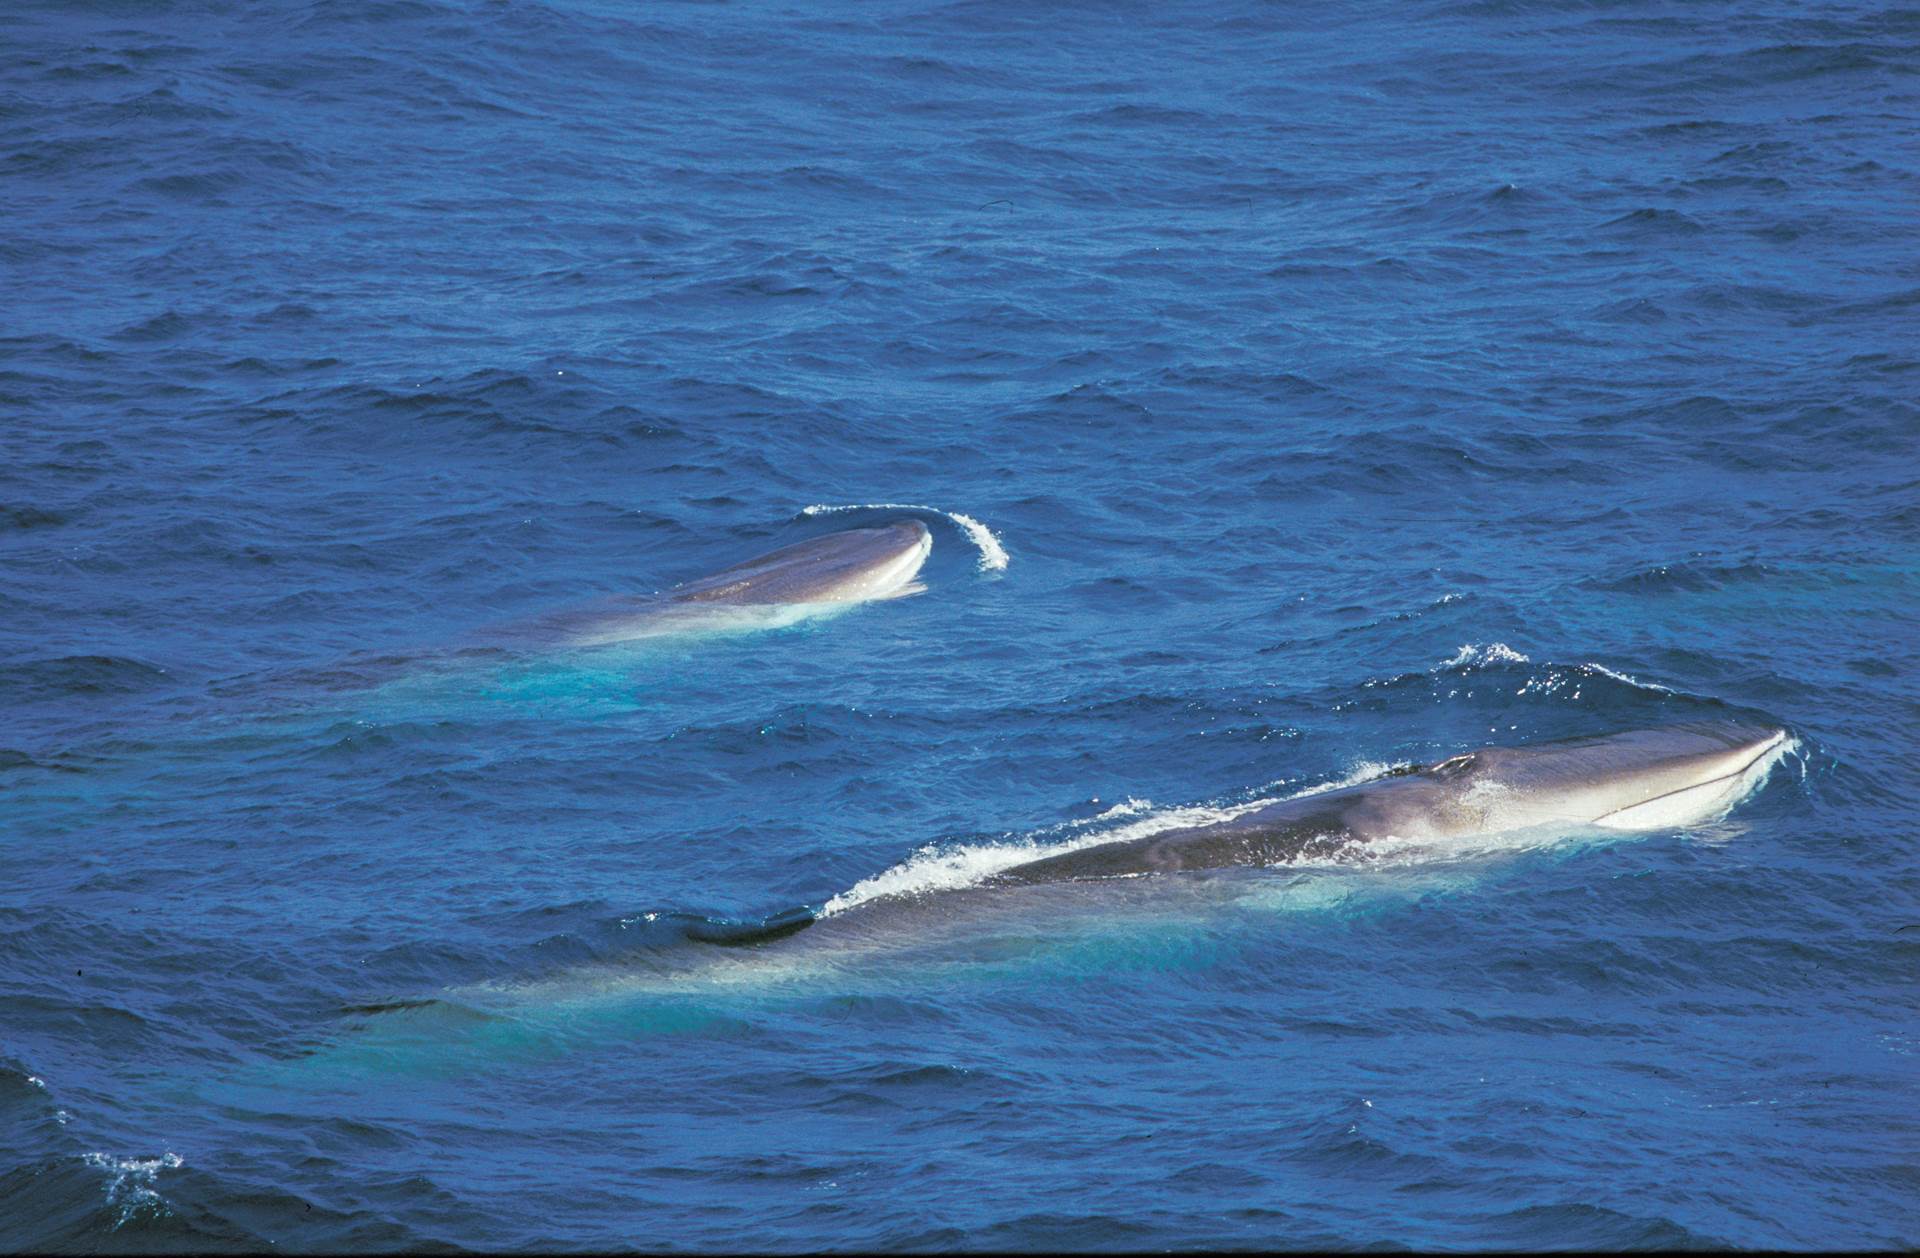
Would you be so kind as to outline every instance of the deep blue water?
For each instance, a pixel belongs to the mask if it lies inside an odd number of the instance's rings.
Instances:
[[[1920,910],[1914,768],[1920,705],[1920,11],[1853,4],[779,5],[91,2],[0,13],[0,1249],[889,1248],[1908,1246],[1920,1245]],[[1797,750],[1728,818],[1677,832],[1482,843],[1285,868],[998,892],[964,886],[1017,849],[1144,827],[1468,749],[1731,713],[1786,725]],[[936,532],[926,594],[788,628],[584,651],[462,650],[494,625],[690,578],[791,540],[904,513],[868,503],[911,503]],[[700,916],[747,917],[866,899],[790,940],[728,949],[686,937]],[[946,511],[980,521],[1008,556],[998,569]]]

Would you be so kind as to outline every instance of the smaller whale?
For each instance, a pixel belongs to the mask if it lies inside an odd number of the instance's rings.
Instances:
[[[922,592],[926,588],[915,580],[932,549],[932,535],[919,520],[903,519],[879,526],[843,530],[785,546],[674,587],[659,595],[615,598],[591,607],[553,614],[526,624],[512,635],[587,647],[679,633],[778,628],[808,618],[836,613],[860,603],[899,598]]]

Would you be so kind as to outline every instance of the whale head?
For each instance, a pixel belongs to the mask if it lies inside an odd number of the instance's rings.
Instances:
[[[1454,782],[1482,828],[1513,828],[1566,822],[1618,830],[1651,830],[1686,825],[1718,815],[1749,792],[1784,751],[1789,738],[1783,729],[1744,722],[1715,720],[1690,722],[1597,737],[1569,739],[1520,747],[1484,749],[1444,761],[1423,772],[1430,778]]]
[[[879,526],[843,530],[783,547],[675,588],[667,597],[674,602],[743,605],[849,604],[917,593],[923,588],[914,581],[930,553],[933,539],[927,526],[915,519],[901,519]]]

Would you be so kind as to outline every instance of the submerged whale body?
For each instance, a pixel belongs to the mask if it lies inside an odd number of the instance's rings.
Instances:
[[[1140,838],[1088,845],[1006,868],[975,886],[987,888],[1124,877],[1236,866],[1276,866],[1383,839],[1448,840],[1538,827],[1646,831],[1688,825],[1720,815],[1757,785],[1788,741],[1783,729],[1732,721],[1702,721],[1602,735],[1472,751],[1429,765],[1402,769],[1357,785],[1281,801],[1215,823],[1163,831]],[[765,942],[795,933],[818,919],[803,908],[757,923],[713,923],[692,937],[729,944]]]
[[[785,546],[680,585],[656,596],[616,599],[591,608],[548,616],[526,627],[525,633],[573,646],[594,646],[660,635],[707,630],[776,628],[813,616],[829,614],[863,602],[904,597],[924,590],[915,580],[933,547],[930,530],[918,520],[902,519],[880,526],[843,530]]]

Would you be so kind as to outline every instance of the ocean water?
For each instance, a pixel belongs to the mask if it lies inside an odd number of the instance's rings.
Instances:
[[[0,12],[0,1249],[170,1250],[1910,1247],[1920,1243],[1920,808],[1920,12],[1852,3],[872,4],[850,5],[77,0]],[[1473,748],[1732,714],[1787,727],[1795,750],[1724,819],[1652,834],[1537,834],[1286,867],[987,892],[979,876],[1038,847],[1139,832]],[[491,627],[685,580],[790,541],[907,515],[934,529],[925,593],[820,619],[587,650],[485,647]],[[700,942],[705,920],[752,921],[802,904],[832,911],[808,932],[750,947]]]

